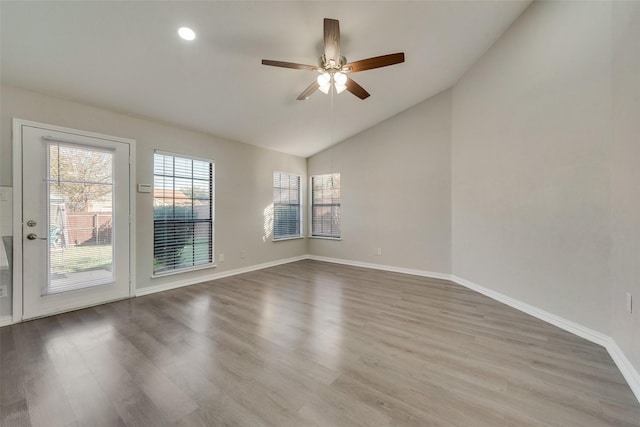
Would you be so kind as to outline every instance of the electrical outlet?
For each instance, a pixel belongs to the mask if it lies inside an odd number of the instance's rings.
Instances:
[[[224,254],[222,253],[220,254],[219,255],[219,262],[224,262]]]
[[[246,251],[244,250],[243,249],[240,253],[240,255],[241,259],[245,259],[246,257]]]
[[[2,285],[0,285],[0,298],[8,297],[8,285],[4,284]]]
[[[632,294],[628,292],[627,291],[626,298],[626,309],[628,313],[632,313],[633,306],[632,301]]]
[[[382,254],[382,248],[377,248],[376,250],[376,254],[377,256],[381,256]]]

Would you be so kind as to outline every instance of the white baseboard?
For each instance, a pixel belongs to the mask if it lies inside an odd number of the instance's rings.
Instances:
[[[454,275],[450,278],[453,282],[482,294],[518,310],[531,315],[537,318],[606,348],[609,354],[627,382],[639,403],[640,401],[640,375],[638,371],[632,364],[617,344],[613,338],[609,336],[579,324],[563,318],[521,301],[481,286],[460,277]]]
[[[539,308],[503,294],[484,287],[454,275],[450,279],[455,283],[480,293],[504,304],[558,327],[599,345],[606,347],[611,338],[604,334],[543,310]]]
[[[613,338],[609,338],[609,343],[605,346],[612,359],[621,372],[637,399],[640,403],[640,373],[635,368],[617,344]]]
[[[302,260],[309,258],[306,254],[301,256],[278,260],[235,269],[229,270],[188,279],[178,280],[163,284],[146,287],[135,290],[135,295],[136,297],[179,288],[204,282],[223,278],[254,271]]]
[[[410,269],[348,260],[308,255],[309,259],[347,265],[369,268],[433,278],[448,280],[454,283],[477,292],[560,328],[606,348],[612,359],[629,385],[636,398],[640,403],[640,375],[638,371],[632,364],[617,344],[614,339],[609,336],[536,307],[516,299],[474,283],[470,281],[454,275],[440,273],[414,269]]]
[[[13,321],[13,317],[11,315],[7,315],[5,316],[1,316],[0,319],[0,327],[8,326],[14,323]]]
[[[451,275],[423,270],[400,267],[356,261],[312,255],[308,255],[307,258],[313,260],[339,264],[375,269],[418,276],[446,280],[451,280]]]

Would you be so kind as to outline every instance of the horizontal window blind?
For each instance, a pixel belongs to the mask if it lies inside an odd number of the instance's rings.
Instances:
[[[209,264],[213,264],[214,204],[214,164],[210,161],[173,155],[157,151],[154,155],[154,188],[153,192],[154,206],[154,274],[160,274]]]
[[[273,177],[273,207],[274,228],[273,233],[274,239],[279,239],[297,237],[301,237],[301,220],[300,197],[301,193],[300,180],[300,176],[278,172],[274,172]]]
[[[316,175],[311,177],[311,192],[312,206],[311,213],[312,217],[311,221],[312,227],[311,235],[318,237],[341,238],[341,219],[340,208],[341,198],[340,173],[334,173],[332,174]]]

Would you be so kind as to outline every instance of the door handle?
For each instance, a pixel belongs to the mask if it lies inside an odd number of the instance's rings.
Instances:
[[[37,240],[35,239],[44,240],[48,240],[45,238],[40,238],[34,233],[30,233],[25,237],[29,240]]]

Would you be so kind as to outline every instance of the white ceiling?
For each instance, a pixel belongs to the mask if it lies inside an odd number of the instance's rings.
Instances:
[[[1,1],[1,82],[125,113],[139,115],[234,140],[306,157],[364,130],[451,86],[493,43],[525,9],[531,0],[489,1],[367,1],[345,2],[312,1],[282,2],[260,1],[38,1]],[[372,95],[363,101],[347,92],[334,96],[332,118],[331,97],[317,91],[307,102],[295,99],[316,77],[314,72],[262,66],[261,58],[315,65],[322,52],[322,26],[324,17],[339,19],[342,39],[341,52],[350,61],[397,52],[405,52],[406,63],[350,75]],[[179,26],[189,26],[197,32],[197,39],[189,43],[178,38],[176,32]]]

